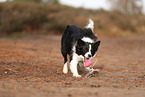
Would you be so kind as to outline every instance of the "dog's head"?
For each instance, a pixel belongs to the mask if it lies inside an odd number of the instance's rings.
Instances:
[[[80,39],[78,39],[76,47],[76,50],[77,54],[82,55],[83,55],[85,59],[89,59],[93,57],[96,53],[100,44],[100,41],[96,41],[97,39],[97,34],[96,36],[93,32],[94,28],[94,24],[93,20],[89,19],[89,23],[88,24],[85,28],[84,30],[83,28],[82,34],[85,36]]]
[[[85,57],[83,58],[89,59],[93,57],[96,53],[100,44],[100,41],[97,41],[93,43],[86,42],[81,39],[80,38],[77,42],[76,48],[76,52],[78,55],[82,55]]]
[[[93,57],[96,53],[100,44],[100,41],[97,41],[98,38],[97,35],[96,36],[93,32],[94,26],[94,22],[90,19],[89,18],[89,22],[88,25],[84,28],[86,29],[82,29],[79,35],[82,37],[78,37],[77,40],[76,44],[74,45],[76,46],[75,50],[78,55],[82,55],[84,58],[85,59],[89,59]]]

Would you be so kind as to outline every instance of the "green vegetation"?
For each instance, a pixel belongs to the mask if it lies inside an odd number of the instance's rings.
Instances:
[[[81,8],[74,8],[57,4],[49,4],[30,2],[7,2],[5,3],[0,3],[0,34],[8,34],[29,32],[33,33],[50,34],[56,33],[61,34],[64,29],[65,29],[66,25],[77,25],[83,28],[86,24],[88,20],[88,18],[92,18],[95,22],[95,33],[99,34],[108,35],[124,35],[133,34],[144,33],[145,31],[145,16],[143,15],[127,15],[117,12],[108,12],[101,9],[99,10],[88,10]]]

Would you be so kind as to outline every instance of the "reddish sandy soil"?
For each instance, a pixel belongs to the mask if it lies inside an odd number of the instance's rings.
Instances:
[[[115,38],[101,37],[100,39],[102,42],[96,57],[92,60],[93,64],[97,58],[98,62],[94,67],[100,69],[100,72],[93,75],[93,77],[87,78],[84,77],[80,78],[74,78],[70,72],[66,75],[62,74],[63,60],[60,51],[60,36],[32,36],[20,38],[0,38],[0,97],[145,97],[145,35],[142,36],[125,38]]]

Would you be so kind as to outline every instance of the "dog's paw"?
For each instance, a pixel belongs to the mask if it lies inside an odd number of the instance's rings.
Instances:
[[[68,73],[68,70],[64,69],[63,68],[63,73],[66,74]]]
[[[83,77],[81,75],[77,75],[73,74],[73,77]]]
[[[67,63],[65,63],[63,69],[63,73],[66,74],[68,73]]]

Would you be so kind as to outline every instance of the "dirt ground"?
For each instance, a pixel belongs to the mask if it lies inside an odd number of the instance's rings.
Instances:
[[[84,78],[84,74],[82,78],[74,78],[70,72],[66,75],[62,74],[63,60],[60,51],[60,40],[61,36],[50,35],[46,36],[30,36],[19,38],[15,38],[11,37],[7,38],[0,38],[0,97],[145,97],[145,35],[134,37],[116,38],[100,37],[101,42],[102,41],[96,57],[92,59],[93,64],[97,58],[98,62],[94,67],[100,69],[99,73],[94,74],[94,76],[90,78]]]

